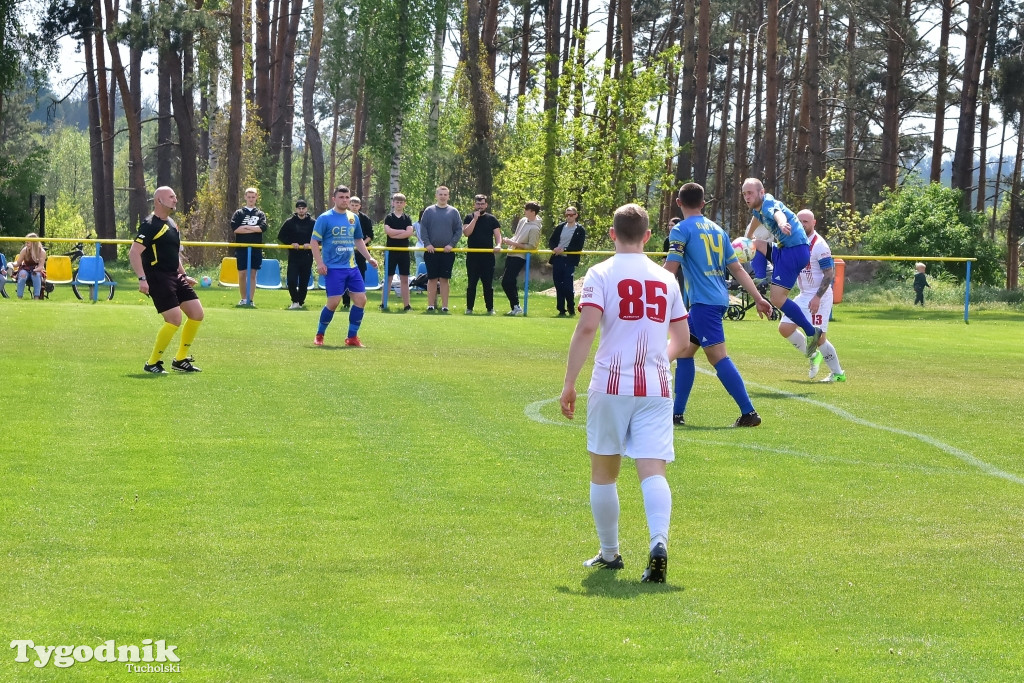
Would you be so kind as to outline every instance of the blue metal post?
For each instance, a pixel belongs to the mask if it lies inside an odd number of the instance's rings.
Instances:
[[[523,312],[524,317],[528,315],[529,283],[530,281],[530,271],[531,255],[528,251],[526,255],[524,290],[524,295]]]
[[[251,266],[251,260],[252,246],[247,247],[247,274],[246,279],[247,283],[246,300],[248,305],[253,305],[252,294],[252,290],[254,286],[253,279],[253,270]]]
[[[388,299],[390,287],[390,283],[386,281],[382,283],[384,284],[382,295],[382,302],[381,307],[384,311],[388,309]],[[389,265],[389,257],[390,251],[386,250],[384,252],[384,258],[385,280],[390,279],[388,273],[390,272]]]
[[[99,286],[98,281],[94,281],[94,283],[91,287],[91,299],[94,303],[98,301],[98,288]],[[100,244],[99,240],[96,240],[95,245],[95,255],[100,258]]]
[[[969,324],[969,303],[970,297],[971,275],[971,262],[969,259],[966,263],[965,301],[964,306],[964,320],[965,324]]]

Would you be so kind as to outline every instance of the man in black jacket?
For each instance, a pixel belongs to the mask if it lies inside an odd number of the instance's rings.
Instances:
[[[287,283],[292,303],[288,310],[303,309],[311,273],[313,258],[309,245],[314,225],[314,219],[307,214],[308,209],[306,201],[300,198],[295,204],[296,212],[282,226],[278,235],[278,243],[289,244],[294,248],[288,251],[287,276]]]
[[[550,261],[553,269],[553,276],[556,292],[559,317],[575,316],[574,289],[574,272],[581,256],[569,252],[577,252],[582,250],[586,235],[585,228],[577,223],[578,213],[575,207],[569,206],[565,211],[566,221],[557,225],[548,241],[548,248],[553,251]]]

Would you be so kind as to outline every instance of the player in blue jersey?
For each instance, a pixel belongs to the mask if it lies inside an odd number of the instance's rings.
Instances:
[[[365,246],[358,218],[349,208],[350,190],[344,186],[338,186],[333,193],[334,207],[319,216],[314,225],[310,246],[319,274],[325,276],[327,303],[321,312],[319,324],[314,342],[315,346],[323,346],[324,335],[345,293],[349,293],[351,303],[348,334],[345,340],[345,346],[364,347],[357,335],[366,305],[365,285],[355,260],[355,253],[359,252],[374,269],[378,265]]]
[[[743,182],[742,193],[745,202],[753,213],[745,235],[751,239],[760,225],[766,228],[777,243],[772,249],[773,275],[771,281],[770,301],[772,305],[780,310],[803,330],[807,338],[806,357],[811,358],[816,354],[822,333],[821,328],[812,325],[797,303],[788,298],[789,293],[797,281],[799,275],[808,265],[810,258],[809,240],[794,214],[785,204],[766,193],[761,181],[755,178],[749,178]],[[768,246],[764,239],[755,239],[755,246],[762,255]],[[755,267],[755,276],[764,277],[763,266],[758,263]]]
[[[756,427],[762,422],[753,406],[741,376],[727,353],[722,320],[730,301],[725,279],[726,268],[754,299],[759,316],[771,315],[771,306],[758,291],[753,281],[739,263],[727,234],[716,224],[701,213],[705,203],[703,186],[688,182],[679,190],[676,202],[683,214],[683,220],[672,228],[669,239],[669,253],[664,267],[675,274],[682,267],[684,274],[685,298],[690,310],[690,346],[677,360],[673,422],[678,425],[685,424],[684,413],[695,378],[695,354],[701,347],[721,382],[740,408],[741,414],[733,425],[737,427]]]

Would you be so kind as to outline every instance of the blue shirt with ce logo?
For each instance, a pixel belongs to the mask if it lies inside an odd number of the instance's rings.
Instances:
[[[339,212],[332,208],[319,216],[316,220],[313,230],[312,239],[320,242],[324,264],[329,268],[355,268],[355,240],[363,240],[363,235],[358,219],[355,214],[349,211]]]

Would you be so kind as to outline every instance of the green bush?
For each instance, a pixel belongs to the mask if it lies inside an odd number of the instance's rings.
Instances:
[[[868,231],[865,236],[866,251],[871,254],[918,257],[973,257],[979,259],[972,266],[972,282],[997,286],[1002,280],[1001,247],[985,238],[985,214],[960,210],[961,192],[935,184],[912,183],[888,193],[867,218]],[[966,264],[962,262],[939,262],[929,264],[928,273],[937,278],[948,272],[960,283],[965,279]],[[880,278],[898,279],[912,271],[913,263],[884,266],[879,273]]]

